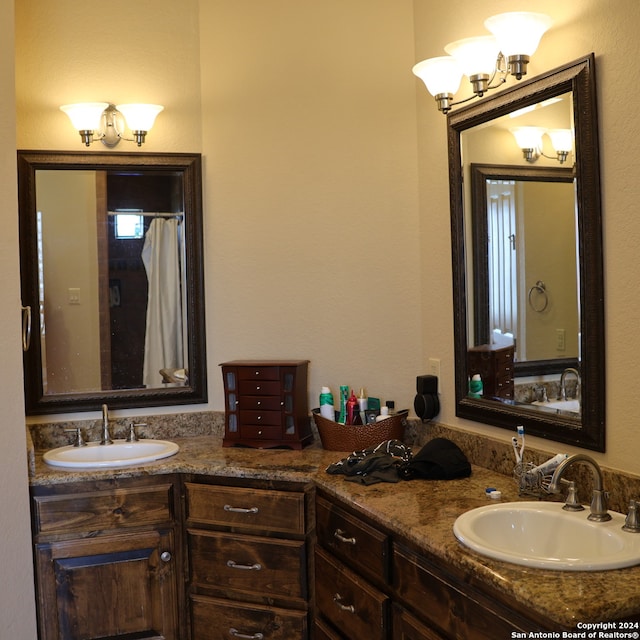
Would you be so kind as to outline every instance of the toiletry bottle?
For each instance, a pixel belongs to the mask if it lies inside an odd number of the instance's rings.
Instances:
[[[538,473],[542,475],[551,475],[560,464],[567,458],[568,458],[568,454],[564,453],[560,453],[543,463],[531,469],[529,473],[534,475]]]
[[[474,374],[471,379],[469,383],[469,396],[475,398],[480,398],[483,393],[483,384],[481,378],[479,374]]]
[[[341,385],[340,388],[340,410],[338,422],[341,424],[346,424],[347,417],[346,406],[347,401],[349,392],[349,386]]]
[[[359,417],[359,412],[358,401],[356,397],[354,392],[352,391],[350,396],[347,401],[346,406],[347,415],[346,424],[349,425],[353,425],[357,414]]]
[[[366,424],[366,415],[365,413],[368,407],[368,399],[366,396],[365,389],[361,388],[359,393],[358,400],[359,409],[361,424]]]
[[[319,400],[320,404],[320,414],[325,418],[332,421],[335,421],[335,416],[334,401],[333,396],[329,387],[322,386]]]
[[[379,422],[389,418],[389,407],[385,405],[380,408],[380,413],[381,414],[376,417],[376,422]]]

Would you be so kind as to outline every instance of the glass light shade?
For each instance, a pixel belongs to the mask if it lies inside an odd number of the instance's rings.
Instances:
[[[555,151],[558,152],[570,152],[573,147],[573,131],[570,129],[553,129],[547,131]]]
[[[509,12],[489,17],[484,23],[485,27],[496,36],[500,50],[505,57],[520,55],[532,56],[539,44],[541,38],[551,25],[553,21],[550,17],[544,14],[528,12]]]
[[[499,51],[498,40],[493,36],[478,36],[480,37],[467,38],[452,42],[445,46],[445,51],[457,60],[464,74],[469,77],[482,74],[491,76],[495,69]]]
[[[131,131],[141,131],[148,132],[152,128],[157,116],[164,108],[163,106],[151,104],[122,104],[115,107],[123,114],[128,126]]]
[[[522,149],[541,149],[541,140],[542,136],[545,132],[545,128],[524,126],[520,127],[511,128],[510,131],[514,136],[518,145]]]
[[[109,103],[80,103],[64,105],[59,108],[68,115],[75,129],[79,131],[93,131],[100,128],[100,123],[103,112],[108,108]]]
[[[412,68],[412,72],[423,81],[430,94],[434,97],[443,94],[454,94],[458,91],[462,77],[462,70],[456,60],[450,56],[443,56],[424,60],[418,63]]]

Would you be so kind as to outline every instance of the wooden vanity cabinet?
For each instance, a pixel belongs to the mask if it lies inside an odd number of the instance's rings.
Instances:
[[[494,640],[499,637],[511,637],[514,631],[551,630],[554,626],[533,613],[509,605],[496,594],[474,583],[473,577],[446,566],[426,552],[414,548],[399,536],[363,516],[346,503],[318,489],[316,500],[316,520],[317,546],[315,555],[316,595],[315,637],[348,640],[363,638],[375,640],[438,640],[460,638],[467,640]]]
[[[221,484],[221,480],[207,477],[191,477],[184,482],[186,537],[188,564],[187,590],[192,640],[228,640],[232,638],[260,638],[264,640],[307,640],[309,636],[309,618],[311,594],[309,545],[313,524],[313,486],[287,483],[227,480],[228,484]]]
[[[178,640],[182,638],[179,602],[181,598],[180,583],[177,577],[181,570],[180,531],[175,517],[179,512],[179,482],[173,475],[132,479],[78,482],[44,487],[31,487],[31,500],[39,634],[40,640],[85,640],[89,638],[152,640]]]

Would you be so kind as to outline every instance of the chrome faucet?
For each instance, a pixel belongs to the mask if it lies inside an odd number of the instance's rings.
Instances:
[[[548,488],[549,493],[560,494],[560,484],[563,476],[566,470],[575,463],[582,462],[587,464],[592,467],[594,485],[588,520],[599,522],[611,520],[611,515],[608,513],[606,503],[606,496],[603,486],[603,477],[602,472],[597,462],[592,458],[585,454],[574,454],[561,462],[554,472]]]
[[[100,444],[103,445],[112,444],[113,442],[110,436],[109,429],[109,425],[108,408],[106,404],[102,404],[102,420],[101,439]]]
[[[557,400],[567,400],[566,387],[566,383],[565,381],[567,374],[571,374],[575,375],[576,379],[576,387],[575,398],[578,399],[580,398],[580,387],[581,379],[580,374],[578,370],[574,368],[566,368],[562,373],[560,379],[560,383],[558,395]]]

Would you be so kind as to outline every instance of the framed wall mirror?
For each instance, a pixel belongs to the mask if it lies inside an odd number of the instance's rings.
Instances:
[[[124,408],[202,403],[207,401],[203,258],[201,157],[197,154],[172,154],[18,151],[21,284],[23,307],[30,309],[30,331],[24,337],[25,398],[27,415],[99,410],[103,402],[114,408]]]
[[[448,127],[453,271],[456,412],[457,416],[513,430],[523,424],[527,433],[594,450],[605,451],[605,394],[604,295],[597,118],[594,62],[593,54],[448,114]],[[554,151],[549,134],[557,128],[572,131],[571,150],[562,157]],[[512,129],[535,126],[541,136],[532,151],[522,150]],[[484,383],[481,394],[471,381],[476,377]]]

